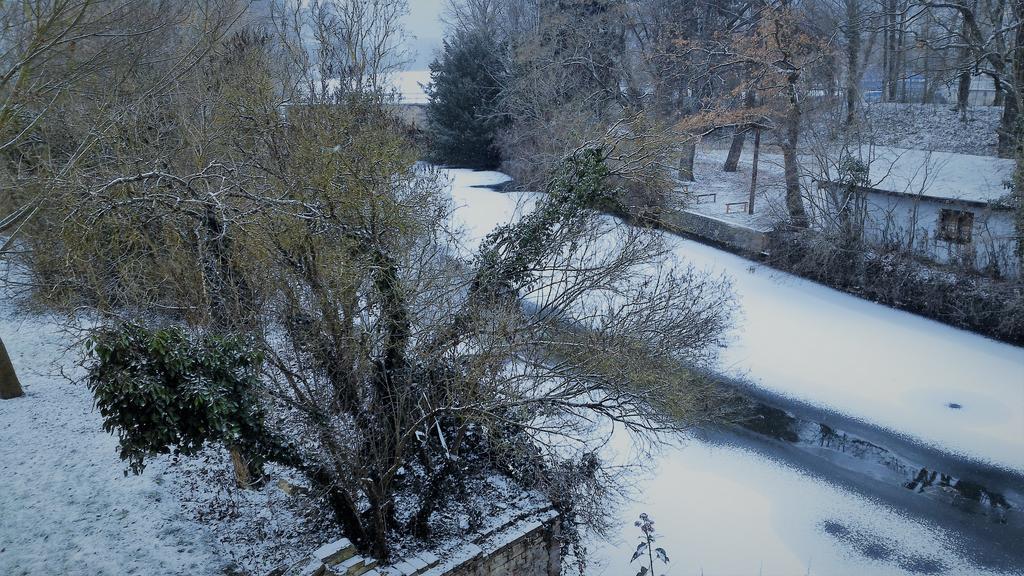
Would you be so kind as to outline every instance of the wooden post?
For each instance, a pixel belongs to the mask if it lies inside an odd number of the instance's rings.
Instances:
[[[748,214],[753,215],[756,190],[759,157],[760,137],[761,126],[755,126],[754,131],[754,142],[752,160],[752,168],[751,181],[748,204]]]
[[[1,338],[0,341],[0,400],[13,399],[21,396],[24,394],[11,361]]]
[[[228,447],[233,466],[237,487],[244,489],[251,489],[258,488],[264,482],[262,467],[254,464],[242,451],[238,446],[232,445]]]

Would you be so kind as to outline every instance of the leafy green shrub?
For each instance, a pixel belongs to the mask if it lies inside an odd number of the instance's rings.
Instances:
[[[177,327],[152,331],[135,325],[126,324],[97,331],[88,341],[87,348],[92,359],[87,381],[104,421],[104,429],[119,436],[120,456],[135,474],[143,472],[146,458],[159,454],[195,454],[209,441],[238,448],[257,467],[278,455],[264,426],[264,415],[255,392],[262,359],[242,338],[209,336],[192,339]]]

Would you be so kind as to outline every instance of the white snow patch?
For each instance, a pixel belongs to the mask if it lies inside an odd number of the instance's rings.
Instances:
[[[222,448],[209,448],[195,458],[154,458],[141,476],[123,474],[127,466],[118,458],[117,438],[102,431],[102,420],[77,364],[79,350],[71,346],[69,336],[50,318],[32,315],[16,317],[8,293],[0,293],[0,333],[27,395],[0,404],[0,576],[51,574],[91,576],[224,574],[229,567],[239,573],[263,574],[338,534],[323,508],[307,498],[286,496],[273,482],[278,478],[301,483],[290,470],[268,465],[272,481],[259,491],[239,490],[234,485],[229,456]]]
[[[219,557],[211,534],[205,527],[185,517],[171,487],[175,480],[162,465],[153,465],[141,476],[123,476],[124,465],[117,456],[117,440],[102,431],[100,414],[92,409],[92,396],[83,384],[72,383],[59,374],[61,370],[76,378],[73,354],[64,354],[66,340],[55,325],[39,317],[11,318],[9,306],[0,304],[0,332],[26,392],[25,397],[0,402],[0,475],[0,574],[15,576],[42,574],[80,575],[84,576],[146,574],[217,574],[226,563]]]

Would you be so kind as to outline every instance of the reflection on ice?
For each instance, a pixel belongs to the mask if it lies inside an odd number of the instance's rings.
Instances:
[[[916,574],[983,575],[1013,573],[987,570],[972,564],[959,547],[971,545],[971,540],[938,526],[907,517],[881,503],[849,491],[747,449],[733,446],[693,440],[663,453],[652,476],[638,481],[635,501],[620,512],[621,528],[618,545],[596,542],[593,546],[590,574],[613,576],[636,574],[637,567],[627,562],[635,545],[633,520],[641,511],[651,514],[661,535],[659,542],[674,560],[667,574],[744,575],[899,575]]]

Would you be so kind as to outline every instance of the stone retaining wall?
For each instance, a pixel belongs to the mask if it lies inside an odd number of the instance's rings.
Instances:
[[[660,221],[663,227],[670,232],[697,237],[720,245],[730,250],[757,255],[764,254],[768,245],[767,234],[762,231],[742,226],[705,215],[685,210],[676,210],[663,212],[660,217]]]
[[[301,562],[284,572],[284,576],[559,576],[561,567],[561,546],[558,514],[553,509],[522,512],[496,521],[490,529],[472,536],[452,549],[420,553],[387,566],[379,566],[376,560],[359,555],[352,544],[346,539],[326,544]]]
[[[449,563],[450,567],[441,567],[436,571],[430,572],[429,576],[559,576],[561,567],[561,556],[557,517],[553,512],[546,516],[530,519],[493,534],[479,543],[467,548],[468,556]]]

